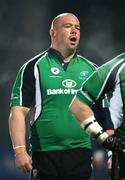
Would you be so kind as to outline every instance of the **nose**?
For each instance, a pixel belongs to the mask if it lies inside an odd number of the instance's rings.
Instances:
[[[71,32],[71,34],[77,34],[77,29],[74,27],[72,27]]]

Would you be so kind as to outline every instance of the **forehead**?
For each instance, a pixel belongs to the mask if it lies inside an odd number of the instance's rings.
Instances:
[[[60,16],[57,21],[59,26],[60,23],[60,25],[65,24],[71,23],[72,24],[79,25],[80,27],[80,23],[77,17],[72,15],[67,15],[63,16]]]

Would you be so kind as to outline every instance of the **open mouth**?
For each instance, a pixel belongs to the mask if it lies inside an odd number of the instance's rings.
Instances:
[[[70,40],[70,44],[72,45],[76,45],[77,39],[75,36],[73,37],[71,37]]]
[[[72,37],[71,36],[70,41],[75,42],[76,42],[77,38],[76,37]]]

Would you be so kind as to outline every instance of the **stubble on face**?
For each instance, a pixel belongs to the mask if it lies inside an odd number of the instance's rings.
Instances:
[[[56,39],[59,46],[63,46],[61,47],[66,49],[64,50],[70,51],[68,50],[73,51],[75,51],[76,50],[79,43],[80,35],[80,24],[78,18],[73,15],[68,15],[60,17],[59,17],[57,21],[56,22],[56,31],[57,35]]]

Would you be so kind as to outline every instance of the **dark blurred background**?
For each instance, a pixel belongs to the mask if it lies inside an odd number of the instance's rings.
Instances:
[[[79,47],[79,53],[99,65],[107,61],[120,53],[124,52],[125,42],[124,34],[125,30],[125,7],[123,1],[107,0],[62,0],[63,1],[57,0],[0,0],[0,69],[0,119],[1,123],[0,130],[0,180],[10,180],[8,179],[27,180],[29,175],[23,174],[18,170],[14,167],[14,159],[13,152],[8,130],[9,102],[12,85],[16,75],[17,71],[22,64],[37,54],[49,47],[50,43],[50,38],[48,33],[52,19],[57,15],[64,12],[71,12],[77,15],[81,22],[81,39]]]

